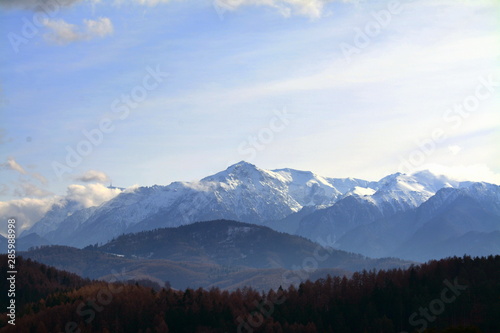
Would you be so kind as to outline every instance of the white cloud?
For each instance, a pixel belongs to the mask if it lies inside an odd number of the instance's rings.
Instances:
[[[23,199],[13,200],[6,202],[0,202],[0,217],[4,221],[9,218],[15,218],[17,223],[16,225],[18,234],[32,226],[37,221],[45,214],[56,201],[55,198],[46,199],[24,198]],[[1,226],[0,232],[6,232],[6,223],[2,223]]]
[[[84,22],[87,32],[87,38],[101,37],[101,38],[106,36],[112,34],[114,30],[111,20],[108,18],[100,18],[96,20],[85,19]]]
[[[427,164],[418,169],[420,170],[428,170],[435,174],[444,175],[450,178],[460,181],[476,181],[481,182],[481,181],[500,185],[500,174],[494,172],[487,166],[483,164],[464,165],[460,165],[451,167],[438,164]]]
[[[0,167],[2,167],[7,170],[12,170],[17,172],[23,175],[27,175],[32,177],[39,181],[39,182],[43,184],[47,184],[48,180],[44,176],[39,173],[34,172],[32,173],[28,173],[13,157],[9,157],[5,163],[0,164]]]
[[[79,202],[83,208],[86,208],[99,205],[106,201],[110,200],[120,193],[121,193],[121,189],[110,189],[105,186],[101,184],[78,185],[74,184],[69,186],[68,185],[67,193],[65,197],[68,200],[73,200]]]
[[[29,182],[31,176],[31,180],[35,179],[41,183],[41,184],[45,185],[49,182],[44,176],[37,172],[29,173],[12,157],[9,157],[6,162],[0,165],[3,169],[15,171],[23,176],[20,183],[16,185],[17,188],[13,192],[14,195],[20,197],[46,197],[52,195],[52,193],[40,188],[33,184]],[[0,189],[0,195],[6,195],[8,191],[9,187],[4,184]]]
[[[139,184],[135,184],[127,188],[122,192],[126,193],[132,193],[134,192],[141,187]]]
[[[46,39],[55,43],[63,45],[73,42],[90,40],[96,38],[102,38],[112,34],[114,30],[111,20],[108,18],[100,18],[97,20],[84,20],[84,27],[82,28],[76,25],[68,23],[62,19],[56,20],[45,19],[43,22],[44,26],[48,28],[50,32],[44,35]]]
[[[45,35],[46,38],[57,43],[63,44],[82,39],[81,37],[77,32],[77,25],[70,24],[61,19],[59,20],[51,20],[47,19],[43,21],[44,26],[45,26],[51,30],[51,32]]]
[[[88,185],[70,185],[65,196],[53,196],[42,198],[25,198],[4,202],[0,202],[0,219],[4,221],[9,218],[15,218],[17,222],[18,233],[29,228],[35,223],[42,218],[47,211],[55,204],[60,204],[65,201],[72,200],[80,203],[81,208],[86,208],[99,205],[113,198],[122,191],[118,189],[110,189],[100,184],[90,184]],[[37,187],[27,184],[23,190],[37,192]],[[6,232],[6,223],[0,225],[0,233]]]
[[[286,17],[293,15],[300,15],[312,18],[318,18],[322,16],[324,11],[324,6],[326,3],[336,1],[334,0],[213,0],[213,6],[221,13],[228,11],[234,11],[242,8],[246,6],[265,6],[275,8],[281,14]],[[146,6],[152,7],[157,5],[171,2],[173,0],[134,0],[135,3]],[[349,2],[358,3],[360,0],[342,0],[342,2]],[[122,0],[116,0],[115,3],[120,4],[126,1]]]
[[[46,185],[48,182],[47,178],[42,175],[39,173],[32,173],[31,176],[36,179],[42,184]]]
[[[4,169],[11,170],[18,172],[22,174],[26,174],[27,173],[23,167],[18,163],[17,163],[13,157],[9,157],[5,163],[1,164],[0,165],[0,166],[4,168]]]
[[[141,5],[154,6],[161,3],[166,3],[171,1],[169,0],[135,0],[135,2],[141,4]]]
[[[301,15],[313,18],[321,17],[324,11],[324,5],[335,0],[214,0],[213,5],[220,11],[233,11],[241,8],[245,6],[265,6],[274,8],[280,12],[283,16],[287,17],[293,15]],[[50,7],[53,11],[57,10],[61,7],[69,7],[84,2],[88,2],[92,6],[103,1],[99,0],[59,0],[55,1],[33,0],[0,0],[0,6],[9,9],[24,9],[36,11],[40,11],[47,6],[45,3],[51,4],[56,2],[57,6],[55,10],[51,5]],[[114,3],[120,5],[124,3],[131,2],[150,7],[171,2],[173,0],[115,0]],[[340,0],[343,2],[348,2],[359,3],[361,0]]]
[[[275,8],[284,16],[291,16],[292,14],[301,15],[313,18],[317,18],[322,16],[324,4],[333,0],[215,0],[214,4],[221,12],[226,11],[233,11],[245,6],[267,6]],[[159,0],[137,0],[141,3],[157,3]]]
[[[90,170],[81,175],[76,177],[75,179],[82,182],[97,182],[102,183],[107,182],[111,179],[105,173],[100,171],[94,170]]]

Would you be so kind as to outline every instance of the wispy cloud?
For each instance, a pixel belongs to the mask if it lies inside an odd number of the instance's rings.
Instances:
[[[46,185],[48,182],[47,178],[42,175],[42,174],[35,172],[30,173],[26,171],[26,169],[16,161],[14,157],[8,157],[7,161],[4,163],[0,164],[0,167],[6,170],[9,170],[14,171],[22,175],[30,177],[40,182],[41,184]]]
[[[327,0],[235,0],[216,0],[214,4],[224,11],[225,10],[233,11],[245,6],[268,6],[277,9],[283,16],[288,17],[292,15],[301,15],[313,18],[317,18],[322,16],[325,3],[331,2]],[[144,2],[157,2],[155,1],[146,1]]]
[[[25,174],[27,174],[26,170],[17,162],[15,160],[13,157],[8,157],[7,162],[0,164],[1,167],[8,170],[12,170],[24,175]]]
[[[44,184],[44,185],[48,183],[48,182],[47,178],[40,174],[35,172],[36,173],[31,173],[31,176],[36,179],[42,184]]]
[[[395,171],[401,159],[430,137],[434,129],[443,129],[448,139],[437,146],[426,162],[450,165],[471,161],[483,163],[499,173],[499,161],[495,157],[494,132],[485,130],[498,123],[496,97],[486,101],[457,128],[443,119],[444,112],[473,93],[479,78],[497,73],[498,39],[494,14],[499,5],[491,0],[401,1],[403,10],[347,62],[340,48],[341,42],[355,45],[356,35],[377,23],[372,14],[387,9],[388,2],[361,1],[357,7],[340,0],[210,0],[202,4],[194,1],[164,0],[59,1],[64,7],[43,26],[34,26],[55,45],[106,37],[106,43],[89,44],[75,52],[72,47],[56,47],[33,41],[24,50],[38,56],[6,58],[5,76],[11,78],[5,93],[7,122],[0,127],[0,141],[15,140],[4,148],[12,149],[27,174],[12,171],[12,165],[3,165],[11,151],[0,157],[0,171],[11,178],[35,177],[29,181],[47,190],[64,190],[70,182],[100,182],[102,178],[84,175],[88,169],[113,170],[113,178],[123,184],[150,184],[197,178],[219,169],[228,159],[241,160],[236,149],[239,142],[265,125],[271,111],[286,106],[298,119],[288,130],[261,153],[255,163],[264,167],[282,166],[312,170],[330,176],[352,176],[374,179]],[[65,144],[76,144],[83,129],[105,113],[117,116],[109,104],[136,85],[145,63],[161,66],[173,74],[168,85],[152,94],[128,120],[120,123],[112,138],[93,152],[88,164],[75,171],[82,179],[66,178],[63,183],[44,188],[27,165],[37,163],[36,171],[51,177],[50,157],[65,158]],[[22,37],[24,11],[4,10],[5,22]],[[43,0],[0,1],[0,8],[35,9]],[[231,16],[224,22],[219,21],[212,5],[217,5]],[[18,179],[8,182],[10,195],[19,183]],[[200,167],[197,161],[205,154],[209,162]],[[133,164],[127,154],[118,154],[125,147],[134,157]],[[332,10],[334,16],[307,21],[307,17],[327,17]],[[29,143],[22,139],[29,136],[39,139]],[[473,141],[467,139],[474,131],[478,132]],[[109,18],[109,24],[102,23],[100,16]],[[95,11],[90,11],[90,4],[96,4]],[[285,19],[286,15],[300,18]]]
[[[336,1],[336,0],[214,0],[214,5],[224,11],[234,11],[249,6],[270,7],[275,9],[281,14],[286,17],[294,15],[300,15],[312,18],[320,18],[324,13],[324,8],[327,3]],[[102,0],[60,0],[56,1],[34,0],[22,0],[18,1],[4,0],[0,0],[0,6],[7,9],[20,9],[37,11],[41,11],[48,6],[69,7],[81,3],[88,2],[93,6]],[[133,3],[145,6],[151,7],[172,2],[172,0],[115,0],[114,5],[121,5],[125,3]],[[337,1],[359,3],[362,0],[337,0]]]
[[[167,3],[172,1],[170,0],[134,0],[134,2],[135,2],[142,5],[150,6],[154,6],[163,3]],[[122,2],[124,1],[120,1],[118,2]]]
[[[78,27],[77,25],[68,23],[61,19],[55,20],[45,19],[42,24],[51,31],[43,35],[46,39],[57,44],[64,45],[72,42],[87,41],[96,38],[102,38],[113,34],[114,29],[111,20],[108,18],[100,18],[96,20],[87,19],[83,20],[83,27]]]
[[[111,179],[105,173],[100,171],[94,170],[90,170],[79,176],[75,177],[75,180],[88,183],[89,182],[97,182],[102,183],[107,182]]]

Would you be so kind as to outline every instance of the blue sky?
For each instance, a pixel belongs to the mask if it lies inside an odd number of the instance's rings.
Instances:
[[[55,196],[91,193],[90,183],[111,181],[118,186],[166,184],[176,180],[195,180],[224,169],[243,159],[268,169],[287,167],[308,170],[330,177],[355,177],[375,180],[394,172],[429,168],[458,177],[500,183],[500,162],[498,151],[500,117],[499,106],[500,4],[496,1],[418,0],[406,1],[237,0],[189,1],[132,0],[112,1],[59,0],[53,10],[41,11],[39,0],[0,1],[3,43],[0,72],[0,209],[3,215],[18,212],[10,209],[14,202],[18,210],[33,203],[40,212]],[[80,156],[67,164],[68,148]],[[83,132],[101,133],[90,142]],[[97,202],[114,194],[100,193]]]

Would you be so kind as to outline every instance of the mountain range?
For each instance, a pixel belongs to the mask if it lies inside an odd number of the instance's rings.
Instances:
[[[311,172],[289,169],[265,170],[242,161],[218,173],[194,182],[175,182],[165,186],[140,187],[127,190],[99,206],[81,209],[73,202],[69,201],[54,205],[43,218],[22,234],[20,241],[30,235],[38,243],[57,244],[82,248],[89,245],[104,244],[123,234],[191,224],[195,222],[225,219],[267,226],[275,230],[305,237],[322,245],[374,257],[396,257],[409,260],[422,261],[463,254],[482,255],[500,253],[500,186],[482,182],[459,181],[423,170],[409,175],[397,173],[385,177],[378,181],[370,181],[352,178],[327,178]]]

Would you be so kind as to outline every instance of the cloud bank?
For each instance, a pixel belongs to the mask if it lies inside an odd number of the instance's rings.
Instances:
[[[9,218],[15,218],[17,222],[18,231],[19,235],[23,231],[28,229],[45,215],[55,203],[60,205],[66,201],[75,201],[79,204],[80,208],[86,208],[94,206],[98,206],[121,193],[121,189],[110,189],[101,184],[91,184],[87,185],[72,185],[68,186],[66,196],[49,196],[42,198],[25,198],[4,202],[0,202],[0,218],[4,221]],[[41,190],[29,184],[17,191],[34,192]],[[7,226],[5,223],[0,225],[0,233],[5,234]],[[37,194],[44,194],[42,193],[34,193]]]
[[[48,211],[53,204],[57,202],[56,198],[46,199],[24,198],[23,199],[13,200],[6,202],[0,202],[0,218],[4,221],[10,218],[16,218],[16,225],[18,234],[32,226],[37,221]],[[1,223],[0,232],[5,235],[7,230],[7,223]]]
[[[122,191],[119,189],[110,189],[105,186],[101,184],[78,185],[75,184],[68,186],[67,193],[64,199],[66,200],[70,200],[79,202],[82,206],[82,208],[86,208],[90,207],[97,206],[113,198],[118,195]]]

